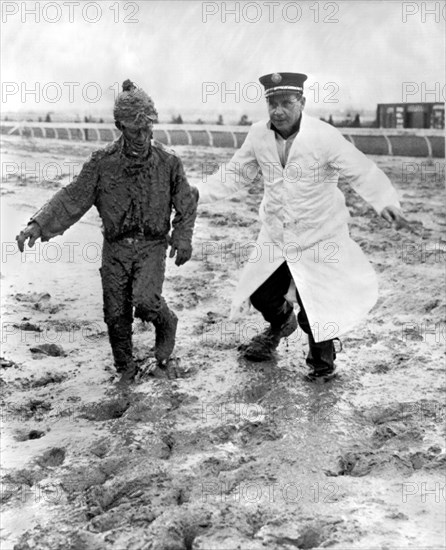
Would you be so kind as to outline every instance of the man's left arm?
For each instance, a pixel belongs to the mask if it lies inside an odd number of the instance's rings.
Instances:
[[[358,194],[374,208],[376,212],[398,230],[404,228],[413,230],[403,215],[397,192],[387,176],[375,163],[348,141],[336,130],[337,136],[332,142],[330,162],[333,168],[340,170],[341,174],[345,176],[349,183]]]
[[[171,190],[172,188],[172,201],[175,211],[175,215],[172,222],[173,229],[170,244],[171,244],[170,257],[176,256],[175,264],[178,266],[182,265],[190,259],[192,254],[192,236],[197,213],[198,193],[197,189],[188,183],[181,160],[175,156],[175,164],[172,171]]]

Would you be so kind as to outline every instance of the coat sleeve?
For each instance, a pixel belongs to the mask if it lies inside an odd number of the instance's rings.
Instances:
[[[203,204],[223,200],[240,191],[242,187],[255,179],[259,171],[259,165],[253,148],[251,135],[249,131],[243,144],[240,148],[234,155],[229,162],[221,165],[217,172],[210,176],[203,175],[202,181],[198,183],[194,181],[194,185],[198,188],[200,196],[199,203]]]
[[[178,245],[185,244],[190,245],[192,238],[195,221],[197,214],[197,201],[190,185],[187,180],[181,160],[175,156],[175,163],[172,172],[172,178],[171,182],[172,188],[172,201],[175,212],[174,218],[172,222],[173,229],[172,236],[172,240]]]
[[[333,129],[333,135],[329,146],[330,154],[329,163],[332,168],[339,171],[348,181],[352,188],[380,214],[384,207],[389,206],[400,207],[398,193],[384,172],[370,159],[355,147],[353,144],[346,140],[338,130]]]
[[[46,241],[55,236],[63,234],[67,229],[81,218],[93,205],[95,201],[98,179],[99,181],[98,158],[97,153],[93,153],[86,163],[83,166],[78,176],[74,178],[72,182],[60,190],[31,218],[30,223],[35,222],[40,226],[41,232],[41,240]]]

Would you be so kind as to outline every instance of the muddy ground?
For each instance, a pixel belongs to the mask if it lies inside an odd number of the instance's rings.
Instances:
[[[251,310],[238,324],[228,322],[230,298],[248,248],[258,232],[257,210],[261,195],[261,182],[223,204],[201,207],[194,240],[194,258],[180,269],[169,260],[164,294],[180,318],[176,356],[167,376],[153,369],[154,329],[139,322],[134,323],[135,353],[145,372],[129,393],[118,393],[113,383],[114,369],[102,314],[102,297],[99,276],[101,234],[97,214],[92,211],[62,236],[20,257],[13,240],[33,212],[68,180],[71,163],[82,163],[95,144],[5,138],[2,159],[2,358],[1,362],[2,412],[2,549],[98,550],[102,549],[213,550],[307,549],[316,548],[352,549],[443,548],[445,541],[445,376],[444,201],[442,164],[425,159],[374,157],[401,192],[404,210],[421,235],[393,231],[343,182],[352,215],[351,232],[375,266],[380,280],[380,300],[364,322],[343,338],[344,350],[338,356],[339,379],[321,386],[304,381],[306,341],[300,332],[281,344],[276,362],[251,364],[239,359],[236,347],[264,327],[260,316]],[[231,155],[233,150],[177,147],[192,180]]]

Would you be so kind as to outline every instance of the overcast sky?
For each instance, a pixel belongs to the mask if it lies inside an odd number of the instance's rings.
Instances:
[[[9,2],[2,0],[1,70],[2,74],[2,111],[25,110],[94,112],[98,109],[111,110],[117,84],[130,77],[153,97],[162,118],[175,112],[247,113],[253,120],[265,113],[264,99],[260,97],[259,75],[277,71],[304,72],[310,76],[306,84],[307,106],[314,109],[374,109],[377,102],[420,101],[440,101],[442,94],[423,95],[422,86],[442,89],[445,83],[445,35],[444,2],[395,2],[391,1],[209,2],[188,1],[92,2]],[[37,87],[38,94],[21,97],[27,90]],[[25,11],[24,4],[29,11],[36,7],[40,21],[36,22],[36,16]],[[424,9],[438,6],[438,13],[424,13]],[[224,85],[229,90],[238,90],[237,96],[225,92]],[[224,14],[224,5],[237,12]],[[403,87],[413,94],[403,97]]]

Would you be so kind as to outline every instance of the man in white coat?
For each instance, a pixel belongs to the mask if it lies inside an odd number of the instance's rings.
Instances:
[[[271,326],[242,349],[249,360],[262,361],[272,358],[281,338],[288,336],[297,329],[297,321],[310,340],[307,359],[310,379],[326,381],[335,375],[335,349],[333,341],[354,326],[370,310],[377,300],[377,280],[373,269],[358,245],[349,237],[348,222],[350,216],[342,193],[337,186],[339,175],[344,175],[358,194],[373,206],[377,213],[398,229],[408,225],[401,213],[397,192],[387,177],[375,164],[343,137],[338,130],[326,123],[303,113],[304,106],[303,85],[308,76],[295,73],[273,73],[259,78],[265,89],[269,118],[252,125],[242,146],[228,163],[198,185],[201,205],[228,198],[254,179],[260,170],[264,181],[264,193],[259,212],[262,225],[252,257],[245,265],[234,297],[232,319],[248,300]],[[297,320],[294,314],[292,302],[297,302],[300,308]]]

